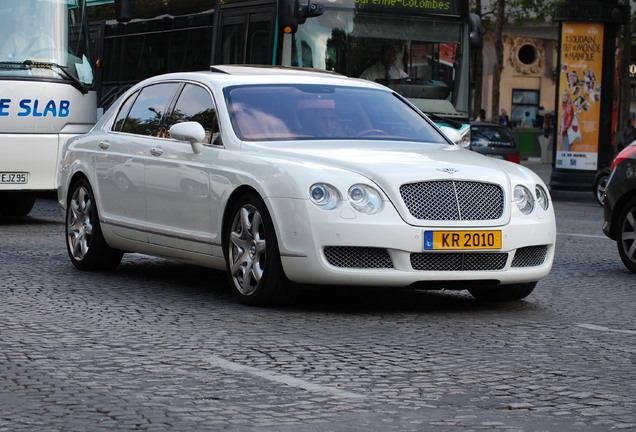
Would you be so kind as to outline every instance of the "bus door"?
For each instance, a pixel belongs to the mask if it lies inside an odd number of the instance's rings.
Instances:
[[[215,34],[215,39],[213,43],[213,58],[214,64],[251,64],[270,65],[276,63],[273,57],[276,3],[255,6],[248,2],[241,4],[235,4],[219,7],[216,17]]]

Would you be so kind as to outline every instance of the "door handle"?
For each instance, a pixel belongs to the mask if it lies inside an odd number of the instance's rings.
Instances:
[[[163,153],[163,149],[159,148],[152,148],[150,151],[151,155],[156,156],[161,156]]]
[[[98,147],[102,150],[107,150],[110,146],[110,144],[108,142],[104,141],[100,141],[98,145]]]

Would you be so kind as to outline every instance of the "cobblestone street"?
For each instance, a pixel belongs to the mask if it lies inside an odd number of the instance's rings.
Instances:
[[[139,255],[126,256],[120,268],[110,273],[88,273],[75,270],[65,252],[62,218],[53,198],[39,199],[30,218],[1,220],[0,300],[2,360],[0,364],[0,431],[88,431],[111,430],[184,431],[532,431],[585,431],[636,430],[636,382],[632,376],[636,362],[635,277],[622,266],[614,243],[601,233],[602,209],[588,195],[556,193],[558,248],[554,270],[525,301],[503,304],[476,301],[465,292],[324,288],[303,292],[287,307],[264,309],[242,306],[232,298],[223,273]]]

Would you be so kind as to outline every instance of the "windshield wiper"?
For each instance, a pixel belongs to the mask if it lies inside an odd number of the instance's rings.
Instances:
[[[432,120],[438,122],[442,122],[447,124],[455,129],[459,129],[458,130],[462,128],[462,123],[447,117],[436,114],[425,112],[426,115]]]
[[[0,68],[5,69],[13,69],[26,70],[28,69],[28,65],[27,64],[26,66],[24,62],[15,62],[4,61],[0,62]]]
[[[27,60],[23,63],[32,67],[41,68],[47,68],[53,70],[56,68],[64,73],[60,73],[56,70],[55,70],[60,76],[65,77],[71,81],[74,87],[78,89],[82,94],[87,94],[88,90],[85,84],[76,77],[70,73],[69,73],[67,68],[56,63],[46,62],[35,62],[31,60]]]
[[[439,122],[447,124],[451,127],[458,130],[462,128],[463,124],[460,122],[444,116],[437,114],[431,113],[424,111],[422,111],[428,118],[435,122]],[[420,110],[414,106],[412,102],[398,92],[392,93],[401,100],[407,104],[413,107],[417,110]]]
[[[26,70],[36,68],[49,69],[55,72],[63,78],[65,78],[71,81],[72,85],[76,88],[83,94],[87,94],[88,92],[87,86],[77,78],[68,72],[67,68],[56,63],[48,62],[41,62],[30,60],[26,60],[22,62],[8,62],[4,61],[0,62],[0,68],[5,69],[13,69]]]

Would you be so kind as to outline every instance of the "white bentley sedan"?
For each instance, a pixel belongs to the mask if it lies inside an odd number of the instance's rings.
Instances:
[[[65,218],[67,248],[72,263],[81,270],[114,270],[125,252],[136,252],[226,270],[230,286],[241,303],[264,306],[280,301],[293,284],[385,286],[437,289],[467,289],[475,298],[489,300],[518,300],[530,295],[539,280],[549,274],[553,262],[556,230],[554,214],[547,188],[537,175],[520,165],[483,156],[452,144],[427,117],[396,93],[376,83],[327,73],[279,68],[219,66],[208,72],[168,74],[145,80],[126,92],[87,134],[67,142],[59,174],[59,202]]]

